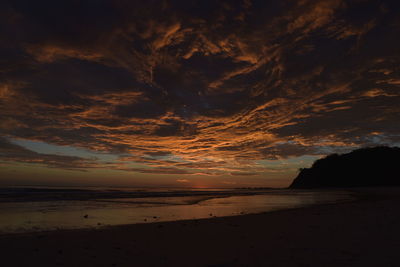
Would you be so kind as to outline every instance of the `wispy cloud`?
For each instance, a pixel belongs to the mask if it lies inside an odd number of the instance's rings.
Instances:
[[[179,4],[150,2],[139,4],[129,1],[97,2],[90,5],[74,5],[69,1],[45,2],[20,1],[5,3],[0,15],[1,34],[10,38],[0,41],[1,52],[5,55],[0,63],[0,133],[4,136],[78,147],[118,155],[118,159],[106,165],[94,160],[36,153],[2,139],[2,160],[45,164],[50,167],[74,169],[105,168],[148,174],[253,176],[275,171],[261,168],[256,161],[268,159],[276,160],[307,155],[321,155],[323,148],[330,147],[332,151],[368,144],[375,131],[387,136],[399,134],[399,60],[398,49],[400,45],[399,6],[392,1],[346,1],[336,0],[306,1],[240,1],[236,4],[226,1],[198,4],[188,0]],[[362,17],[354,15],[360,10],[365,10]],[[128,163],[141,164],[145,167],[132,167]]]

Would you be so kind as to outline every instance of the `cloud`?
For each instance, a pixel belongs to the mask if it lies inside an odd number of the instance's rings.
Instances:
[[[259,174],[255,172],[233,172],[229,174],[232,174],[230,175],[237,176],[251,176]]]
[[[26,48],[27,52],[34,56],[35,59],[42,63],[49,63],[63,59],[74,58],[83,60],[94,61],[100,60],[102,56],[100,54],[92,53],[89,51],[75,50],[71,48],[64,48],[56,46],[42,46],[34,47],[36,46],[31,46]]]
[[[4,138],[0,138],[0,160],[7,162],[14,162],[27,163],[42,164],[48,166],[48,167],[65,169],[84,170],[95,166],[95,162],[90,159],[85,159],[80,157],[74,156],[59,155],[39,153],[32,151],[20,146],[13,143]]]
[[[327,0],[325,1],[299,1],[298,4],[297,9],[294,9],[296,13],[300,11],[300,14],[296,14],[294,20],[288,24],[288,31],[291,32],[302,29],[303,33],[308,33],[319,28],[324,26],[333,20],[336,10],[340,8],[343,4],[343,0]]]
[[[120,159],[107,165],[75,158],[37,154],[16,147],[3,151],[3,158],[19,162],[40,162],[52,167],[84,169],[98,167],[153,174],[190,174],[248,176],[277,171],[259,168],[258,161],[267,159],[278,160],[305,155],[319,155],[327,147],[334,151],[370,143],[373,131],[394,137],[400,130],[396,123],[399,119],[399,35],[398,4],[391,1],[342,1],[338,0],[304,1],[238,1],[236,5],[229,1],[205,2],[199,1],[169,2],[101,1],[82,3],[67,1],[35,3],[19,0],[6,2],[1,10],[2,36],[10,36],[0,41],[1,60],[0,65],[0,134],[12,138],[22,138],[116,154]],[[132,168],[130,162],[146,165]]]
[[[118,170],[128,171],[141,173],[152,174],[172,174],[176,175],[176,174],[180,175],[185,174],[191,174],[191,173],[185,170],[171,167],[167,167],[149,168],[127,168],[124,167],[120,168],[115,168]]]
[[[392,94],[384,92],[383,90],[378,88],[375,88],[363,93],[363,96],[370,97],[387,96],[385,97],[395,97],[399,95],[397,94]]]
[[[190,181],[186,179],[177,179],[176,182],[181,183],[187,183]]]

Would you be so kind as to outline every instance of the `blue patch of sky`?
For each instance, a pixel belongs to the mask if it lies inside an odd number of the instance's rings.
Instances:
[[[92,151],[86,149],[69,146],[65,146],[49,144],[45,142],[20,139],[10,139],[11,142],[18,145],[35,152],[43,154],[63,155],[68,156],[74,156],[84,158],[92,159],[94,158],[100,161],[113,161],[118,159],[119,155],[117,155]]]
[[[377,145],[396,146],[400,146],[400,142],[396,140],[399,140],[400,135],[393,135],[385,134],[381,133],[383,134],[372,134],[368,136],[365,137],[365,140],[370,144]]]
[[[146,158],[161,160],[166,160],[178,162],[191,162],[186,160],[176,155],[170,154],[167,155],[160,155],[146,156]]]
[[[280,168],[284,169],[293,167],[294,168],[306,167],[310,167],[314,161],[320,158],[320,156],[314,155],[302,155],[304,156],[295,157],[291,157],[286,159],[272,160],[261,160],[257,161],[257,163],[265,167],[270,168]]]

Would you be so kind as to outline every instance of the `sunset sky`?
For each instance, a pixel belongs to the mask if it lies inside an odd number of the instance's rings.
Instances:
[[[296,175],[299,168],[310,166],[314,160],[334,152],[345,152],[363,146],[400,145],[400,0],[324,0],[216,1],[200,0],[194,1],[64,0],[50,1],[10,0],[0,2],[0,185],[129,186],[183,186],[198,187],[287,186]]]

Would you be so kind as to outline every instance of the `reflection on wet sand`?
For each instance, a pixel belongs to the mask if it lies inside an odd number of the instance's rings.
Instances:
[[[275,210],[293,208],[322,203],[350,200],[351,196],[345,192],[294,192],[272,192],[258,195],[232,196],[225,197],[209,195],[205,196],[165,197],[99,199],[82,201],[9,202],[0,204],[0,232],[23,232],[42,231],[62,229],[95,228],[113,225],[131,224],[206,218],[266,212]]]

